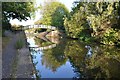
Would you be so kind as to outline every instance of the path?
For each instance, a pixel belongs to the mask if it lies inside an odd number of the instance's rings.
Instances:
[[[11,76],[12,71],[11,73],[12,66],[12,62],[14,61],[14,57],[15,57],[17,52],[14,47],[16,41],[17,41],[16,37],[18,36],[16,35],[12,35],[15,37],[12,37],[12,38],[9,42],[7,46],[5,48],[2,53],[2,77],[5,78],[10,78]]]
[[[29,51],[29,49],[24,46],[24,48],[20,49],[22,50],[17,51],[14,46],[16,42],[19,38],[20,36],[18,35],[24,35],[24,34],[23,32],[19,32],[21,33],[14,34],[12,38],[9,42],[8,44],[2,52],[2,78],[31,78],[32,76],[33,69],[33,65],[31,59]],[[25,38],[23,38],[23,39],[25,43]]]

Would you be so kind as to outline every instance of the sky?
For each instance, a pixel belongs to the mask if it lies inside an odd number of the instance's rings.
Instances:
[[[16,19],[12,20],[10,20],[11,25],[12,24],[16,24],[23,25],[25,26],[26,25],[30,25],[34,24],[35,21],[39,20],[41,16],[40,17],[40,12],[37,12],[36,15],[35,20],[28,19],[30,20],[20,22],[20,21]],[[67,7],[70,12],[71,10],[72,5],[73,7],[72,3],[77,0],[57,0],[62,3]],[[36,0],[36,4],[37,6],[41,4],[42,6],[44,2],[44,0]]]

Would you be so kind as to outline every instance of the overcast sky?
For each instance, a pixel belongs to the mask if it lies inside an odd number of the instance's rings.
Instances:
[[[20,22],[19,20],[15,19],[13,20],[11,20],[10,23],[13,24],[27,25],[34,24],[34,21],[32,20],[24,21]],[[70,12],[71,10],[72,5],[73,7],[72,3],[77,0],[57,0],[60,2],[64,4],[69,10]],[[38,5],[42,4],[43,6],[44,0],[36,0],[36,4]],[[36,16],[35,21],[40,19],[40,12],[36,13]]]

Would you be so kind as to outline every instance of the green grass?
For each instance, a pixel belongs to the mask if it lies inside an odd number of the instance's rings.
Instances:
[[[16,42],[15,47],[16,49],[20,49],[23,48],[24,44],[23,40],[21,39],[20,39]]]

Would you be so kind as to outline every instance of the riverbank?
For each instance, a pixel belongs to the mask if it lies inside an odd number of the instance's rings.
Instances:
[[[33,76],[34,69],[32,61],[30,54],[29,49],[26,44],[27,44],[26,39],[25,33],[22,31],[20,32],[16,32],[18,33],[11,35],[13,36],[8,36],[11,38],[7,45],[5,47],[2,51],[2,78],[32,78]],[[15,46],[16,42],[20,39],[23,41],[24,45],[21,49],[16,49]]]

